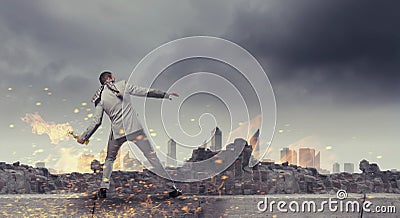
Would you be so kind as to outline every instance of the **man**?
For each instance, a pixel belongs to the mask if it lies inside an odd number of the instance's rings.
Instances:
[[[108,115],[111,121],[111,131],[108,143],[106,160],[104,165],[103,176],[100,189],[97,196],[105,199],[107,190],[110,188],[110,179],[114,162],[122,144],[128,140],[134,142],[143,153],[153,167],[153,172],[166,178],[170,177],[160,162],[144,132],[142,127],[138,120],[136,111],[130,101],[125,101],[123,105],[123,99],[126,94],[146,97],[171,99],[172,96],[178,97],[179,95],[173,92],[168,93],[158,90],[144,88],[129,84],[124,81],[115,82],[115,78],[111,72],[107,71],[101,73],[99,78],[101,86],[93,97],[92,101],[95,105],[95,110],[93,118],[88,128],[77,138],[77,142],[82,144],[89,139],[101,124],[104,112]],[[174,190],[169,195],[175,197],[182,193],[173,185]]]

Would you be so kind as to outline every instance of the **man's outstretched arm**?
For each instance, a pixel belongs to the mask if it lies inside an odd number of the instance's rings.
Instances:
[[[81,144],[83,144],[85,140],[87,140],[91,137],[101,124],[102,122],[103,114],[104,110],[100,104],[97,104],[96,108],[95,106],[95,111],[92,119],[89,125],[86,130],[82,133],[82,135],[78,137],[77,142]]]
[[[137,86],[130,84],[126,84],[126,92],[132,95],[147,97],[156,98],[166,98],[171,99],[171,95],[172,96],[178,97],[179,95],[178,94],[174,92],[168,93],[161,90],[153,89],[149,89]]]

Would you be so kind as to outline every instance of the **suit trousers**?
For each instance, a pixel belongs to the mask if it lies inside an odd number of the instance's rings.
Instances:
[[[113,139],[113,136],[111,132],[110,138],[108,142],[107,152],[107,156],[105,160],[101,185],[101,189],[102,188],[110,189],[110,179],[112,172],[114,162],[121,147],[124,142],[130,141],[136,144],[146,158],[148,160],[152,167],[151,171],[156,174],[160,176],[165,178],[170,179],[170,177],[168,173],[162,165],[147,137],[142,128],[140,130],[117,139]]]

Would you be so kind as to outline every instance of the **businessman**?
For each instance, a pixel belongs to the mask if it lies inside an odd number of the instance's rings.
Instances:
[[[114,162],[122,144],[128,140],[134,142],[143,153],[153,167],[153,172],[166,178],[170,177],[160,162],[152,146],[147,138],[137,117],[137,114],[132,104],[128,101],[123,102],[123,98],[127,95],[131,95],[154,98],[161,98],[170,99],[180,96],[174,92],[168,93],[158,90],[139,87],[132,84],[128,84],[123,80],[115,83],[115,78],[111,72],[106,71],[101,73],[99,78],[101,85],[93,97],[92,101],[95,105],[95,110],[93,118],[89,126],[81,135],[77,137],[77,142],[82,144],[91,137],[101,124],[104,112],[109,116],[111,123],[111,133],[108,141],[107,154],[105,161],[101,185],[98,195],[99,198],[106,198],[106,194],[110,186],[110,179]],[[170,196],[174,197],[181,195],[181,191],[173,185],[173,191],[170,192]]]

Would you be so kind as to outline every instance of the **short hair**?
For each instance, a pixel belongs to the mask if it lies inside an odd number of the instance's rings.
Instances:
[[[105,71],[101,73],[99,77],[99,80],[102,85],[104,85],[104,84],[107,80],[107,79],[111,78],[112,74],[110,71]]]

